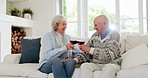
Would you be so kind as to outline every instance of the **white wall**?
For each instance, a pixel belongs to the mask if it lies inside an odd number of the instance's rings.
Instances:
[[[5,11],[6,7],[6,0],[0,0],[0,4],[1,2],[0,7],[0,14],[6,14],[6,9]]]
[[[24,8],[30,8],[32,9],[34,13],[33,18],[33,20],[37,22],[37,25],[33,27],[33,36],[42,36],[47,32],[51,30],[50,21],[51,23],[52,15],[52,10],[51,5],[52,7],[51,3],[52,5],[51,1],[52,2],[51,0],[25,0],[23,1],[22,1],[10,3],[12,5],[8,5],[12,8],[12,7],[16,7],[22,10]],[[9,10],[8,8],[7,10]]]
[[[11,24],[8,22],[4,21],[0,21],[0,25],[4,27],[2,28],[0,28],[1,37],[0,41],[1,39],[0,43],[1,42],[0,46],[1,44],[0,48],[1,54],[0,52],[1,57],[0,55],[2,61],[5,55],[6,56],[8,54],[10,54],[11,50]]]
[[[2,61],[5,55],[6,56],[7,54],[11,54],[11,26],[26,27],[28,27],[24,29],[27,31],[31,31],[29,30],[33,29],[33,31],[29,33],[33,33],[32,36],[43,36],[46,32],[51,31],[51,27],[50,25],[52,17],[56,15],[58,11],[57,10],[56,8],[58,7],[57,5],[57,1],[59,0],[22,0],[18,2],[8,2],[6,3],[5,1],[5,7],[2,2],[4,1],[0,0],[0,4],[0,8],[3,8],[2,10],[4,10],[1,12],[5,12],[5,13],[1,13],[0,11],[0,27],[1,25],[0,32],[1,36],[0,41],[1,42],[0,45],[1,45],[0,48],[0,60]],[[6,10],[8,15],[11,7],[12,8],[15,7],[16,7],[22,10],[25,8],[30,8],[32,9],[34,13],[33,18],[34,21],[29,20],[18,17],[6,15],[6,14]],[[4,6],[2,7],[1,6],[2,4]],[[7,3],[7,7],[6,5]]]

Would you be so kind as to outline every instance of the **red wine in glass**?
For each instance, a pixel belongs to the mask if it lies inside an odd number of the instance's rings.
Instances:
[[[77,43],[80,45],[84,44],[86,42],[82,41],[78,41]]]
[[[73,40],[75,41],[70,41],[71,44],[75,44],[79,41],[77,41]]]

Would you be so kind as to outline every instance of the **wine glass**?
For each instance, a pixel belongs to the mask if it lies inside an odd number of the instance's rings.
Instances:
[[[77,43],[80,45],[84,44],[85,42],[85,38],[83,36],[79,36],[77,39]]]
[[[86,42],[84,41],[78,41],[76,42],[80,45],[82,45]]]
[[[75,46],[77,43],[77,39],[73,37],[71,37],[70,42],[72,44]],[[68,58],[72,57],[72,54],[73,50],[69,50],[68,53]]]
[[[70,43],[74,45],[75,44],[78,42],[75,40],[70,40]]]
[[[82,46],[85,42],[85,38],[83,36],[79,36],[78,38],[77,36],[77,45],[75,46],[74,47],[80,50],[78,51],[81,52],[83,51],[79,48],[81,44]]]

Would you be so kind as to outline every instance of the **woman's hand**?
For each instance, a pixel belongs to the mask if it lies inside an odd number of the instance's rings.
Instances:
[[[68,50],[72,50],[74,47],[74,45],[70,43],[69,43],[66,45],[67,49]]]

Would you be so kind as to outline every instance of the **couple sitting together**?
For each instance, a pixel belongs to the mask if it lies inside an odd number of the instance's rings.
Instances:
[[[81,64],[80,69],[81,70],[80,74],[80,78],[92,78],[93,76],[93,72],[96,71],[102,71],[101,75],[100,73],[100,78],[113,78],[117,75],[116,74],[120,69],[120,62],[119,58],[121,57],[120,54],[120,46],[119,44],[120,36],[118,32],[109,28],[108,18],[104,15],[100,15],[94,18],[94,28],[96,31],[88,41],[86,44],[80,45],[79,48],[74,47],[74,45],[70,43],[70,36],[66,35],[65,32],[67,25],[66,19],[64,16],[60,15],[56,15],[52,20],[52,24],[53,30],[45,35],[42,41],[43,41],[43,47],[44,55],[43,59],[39,62],[38,70],[46,74],[53,73],[54,77],[55,78],[72,78],[73,73],[75,69],[75,65],[77,64]],[[67,53],[70,52],[71,52],[72,50],[72,53]],[[69,55],[67,54],[71,54],[72,55]]]

